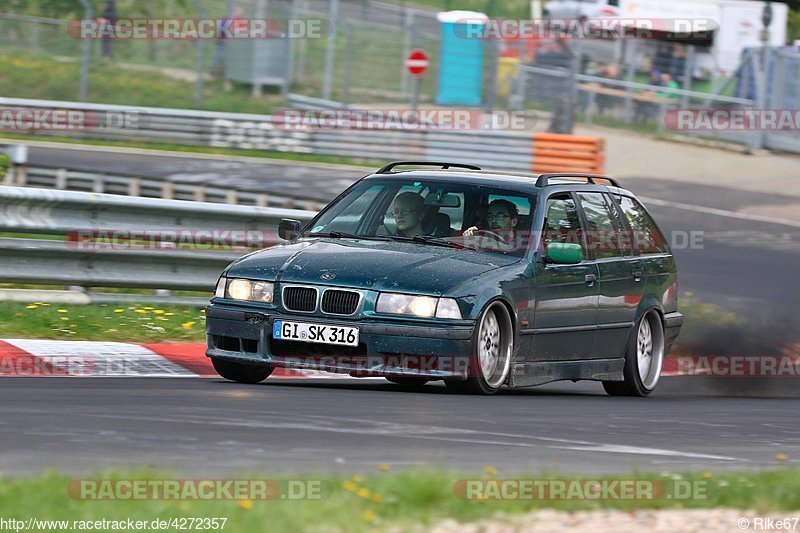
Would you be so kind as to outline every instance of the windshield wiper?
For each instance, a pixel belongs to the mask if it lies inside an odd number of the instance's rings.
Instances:
[[[305,233],[304,236],[308,238],[317,238],[322,237],[339,239],[340,238],[356,239],[373,240],[386,240],[386,237],[380,236],[372,236],[358,235],[346,232],[336,231],[324,233]]]
[[[407,242],[412,242],[459,249],[464,249],[465,246],[442,238],[418,235],[412,237],[398,236],[389,236],[390,239]]]

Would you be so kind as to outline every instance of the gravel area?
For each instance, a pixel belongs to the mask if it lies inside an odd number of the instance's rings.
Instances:
[[[436,524],[427,530],[437,533],[516,533],[520,532],[547,533],[558,531],[597,533],[639,532],[658,533],[684,532],[689,533],[709,533],[741,531],[778,530],[786,518],[789,531],[800,531],[800,524],[793,518],[800,516],[800,512],[788,512],[784,514],[759,515],[753,511],[745,511],[733,509],[713,509],[687,510],[671,509],[667,510],[642,510],[630,511],[606,510],[570,512],[549,510],[542,510],[527,514],[506,516],[465,524],[449,519]],[[770,529],[767,518],[775,521]],[[757,518],[765,521],[759,523]]]

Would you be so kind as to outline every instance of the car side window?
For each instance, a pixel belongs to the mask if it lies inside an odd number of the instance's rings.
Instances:
[[[547,199],[545,227],[542,238],[545,252],[551,242],[580,244],[583,250],[582,259],[586,259],[581,226],[576,204],[570,195],[556,195]]]
[[[623,195],[620,199],[620,205],[632,229],[631,242],[634,249],[644,254],[666,253],[670,250],[663,235],[660,231],[655,222],[640,203],[634,199]]]
[[[587,239],[590,249],[594,250],[595,258],[599,259],[623,256],[624,252],[622,246],[622,228],[621,221],[618,221],[616,209],[605,195],[601,193],[587,193],[579,192],[578,196],[587,221]]]

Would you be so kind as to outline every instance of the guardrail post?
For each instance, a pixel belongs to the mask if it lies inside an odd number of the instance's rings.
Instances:
[[[204,202],[206,197],[205,187],[201,185],[194,187],[194,200],[200,202]]]
[[[56,189],[65,190],[68,188],[68,170],[63,168],[56,169],[56,174],[55,187]]]
[[[128,183],[128,196],[136,197],[140,196],[141,190],[141,180],[138,178],[131,178]]]
[[[229,190],[226,195],[226,203],[234,205],[238,204],[238,195],[236,190]]]
[[[161,194],[162,198],[167,199],[174,199],[174,185],[170,182],[164,182],[161,189]]]
[[[93,192],[98,193],[104,193],[105,178],[105,174],[97,174],[94,179],[93,188]]]
[[[269,201],[269,196],[265,194],[260,194],[256,197],[255,201],[255,205],[261,207],[268,207]]]

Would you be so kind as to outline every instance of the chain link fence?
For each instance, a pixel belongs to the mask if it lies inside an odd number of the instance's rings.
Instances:
[[[295,106],[310,102],[329,103],[332,107],[365,105],[396,107],[410,103],[413,84],[403,62],[412,48],[424,48],[431,62],[421,84],[422,103],[435,103],[439,86],[442,28],[434,10],[370,0],[229,0],[225,13],[209,12],[208,17],[272,18],[279,20],[317,21],[323,32],[315,38],[213,41],[181,40],[118,40],[111,45],[112,57],[103,58],[103,41],[91,41],[91,72],[97,72],[109,61],[130,66],[133,77],[137,68],[156,70],[196,83],[194,104],[212,91],[226,91],[236,84],[252,87],[255,96],[265,88],[275,94],[276,105]],[[737,69],[728,72],[714,61],[710,43],[623,39],[487,39],[484,44],[482,107],[489,109],[521,109],[552,113],[549,131],[570,132],[574,123],[593,123],[652,132],[672,132],[668,118],[673,111],[699,108],[709,110],[798,109],[800,102],[799,50],[793,49],[746,50]],[[64,62],[80,63],[83,42],[68,35],[67,21],[0,13],[0,52],[43,55]],[[697,136],[708,136],[756,147],[800,151],[797,131],[773,132],[733,131],[704,132],[675,131]],[[184,3],[185,17],[200,17],[202,2]],[[222,82],[201,87],[212,75]]]

